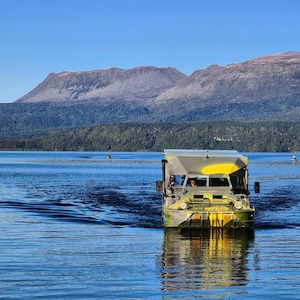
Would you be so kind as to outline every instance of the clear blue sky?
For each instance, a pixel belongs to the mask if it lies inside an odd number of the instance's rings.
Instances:
[[[189,76],[195,70],[203,69],[212,64],[223,65],[245,61],[258,56],[289,51],[300,51],[300,1],[295,0],[148,0],[0,0],[0,102],[12,102],[31,90],[51,72],[91,70],[117,67],[125,69],[143,65],[162,66],[172,66]]]

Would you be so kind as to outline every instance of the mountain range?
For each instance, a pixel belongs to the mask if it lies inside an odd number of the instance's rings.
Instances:
[[[190,123],[208,121],[241,121],[245,122],[268,121],[300,121],[300,52],[286,52],[286,53],[266,55],[243,62],[224,66],[212,65],[205,69],[195,71],[189,77],[172,67],[138,67],[126,70],[115,68],[89,71],[50,73],[45,80],[27,94],[12,103],[0,103],[0,137],[23,136],[31,136],[56,131],[99,125],[128,123],[132,124],[169,123]]]
[[[212,65],[205,69],[195,71],[189,77],[173,67],[138,67],[126,70],[115,68],[100,70],[73,72],[50,73],[47,78],[31,91],[22,97],[17,99],[15,103],[24,103],[47,104],[53,107],[57,105],[69,108],[72,112],[79,105],[81,110],[88,111],[95,123],[144,122],[190,122],[208,120],[272,120],[276,119],[285,120],[299,120],[300,104],[300,53],[291,51],[279,54],[272,54],[259,57],[243,62],[224,66]],[[98,117],[100,112],[105,118]]]

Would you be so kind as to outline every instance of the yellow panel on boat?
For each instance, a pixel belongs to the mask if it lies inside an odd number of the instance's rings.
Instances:
[[[224,226],[231,221],[231,217],[232,218],[230,214],[218,213],[211,212],[209,215],[210,225],[212,227],[222,227]]]
[[[208,175],[217,174],[230,174],[235,172],[240,169],[239,167],[232,163],[224,163],[222,164],[214,164],[206,166],[201,169],[201,173],[204,174]]]

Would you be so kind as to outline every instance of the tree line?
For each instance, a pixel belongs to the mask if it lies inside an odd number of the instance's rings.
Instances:
[[[180,149],[234,149],[243,152],[295,152],[300,150],[300,123],[296,122],[244,122],[215,121],[211,122],[186,123],[132,124],[119,124],[92,126],[63,131],[54,131],[43,135],[39,134],[35,135],[17,136],[12,135],[0,138],[0,150],[20,150],[55,151],[162,151],[167,148]]]

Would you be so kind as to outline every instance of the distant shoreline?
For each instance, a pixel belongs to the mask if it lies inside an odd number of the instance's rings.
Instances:
[[[181,149],[233,149],[243,152],[298,152],[300,149],[300,122],[243,122],[215,121],[213,122],[183,123],[135,124],[114,124],[93,126],[67,130],[57,130],[43,134],[31,132],[19,133],[17,135],[12,131],[0,136],[0,151],[74,151],[145,152],[159,152],[166,148]]]

